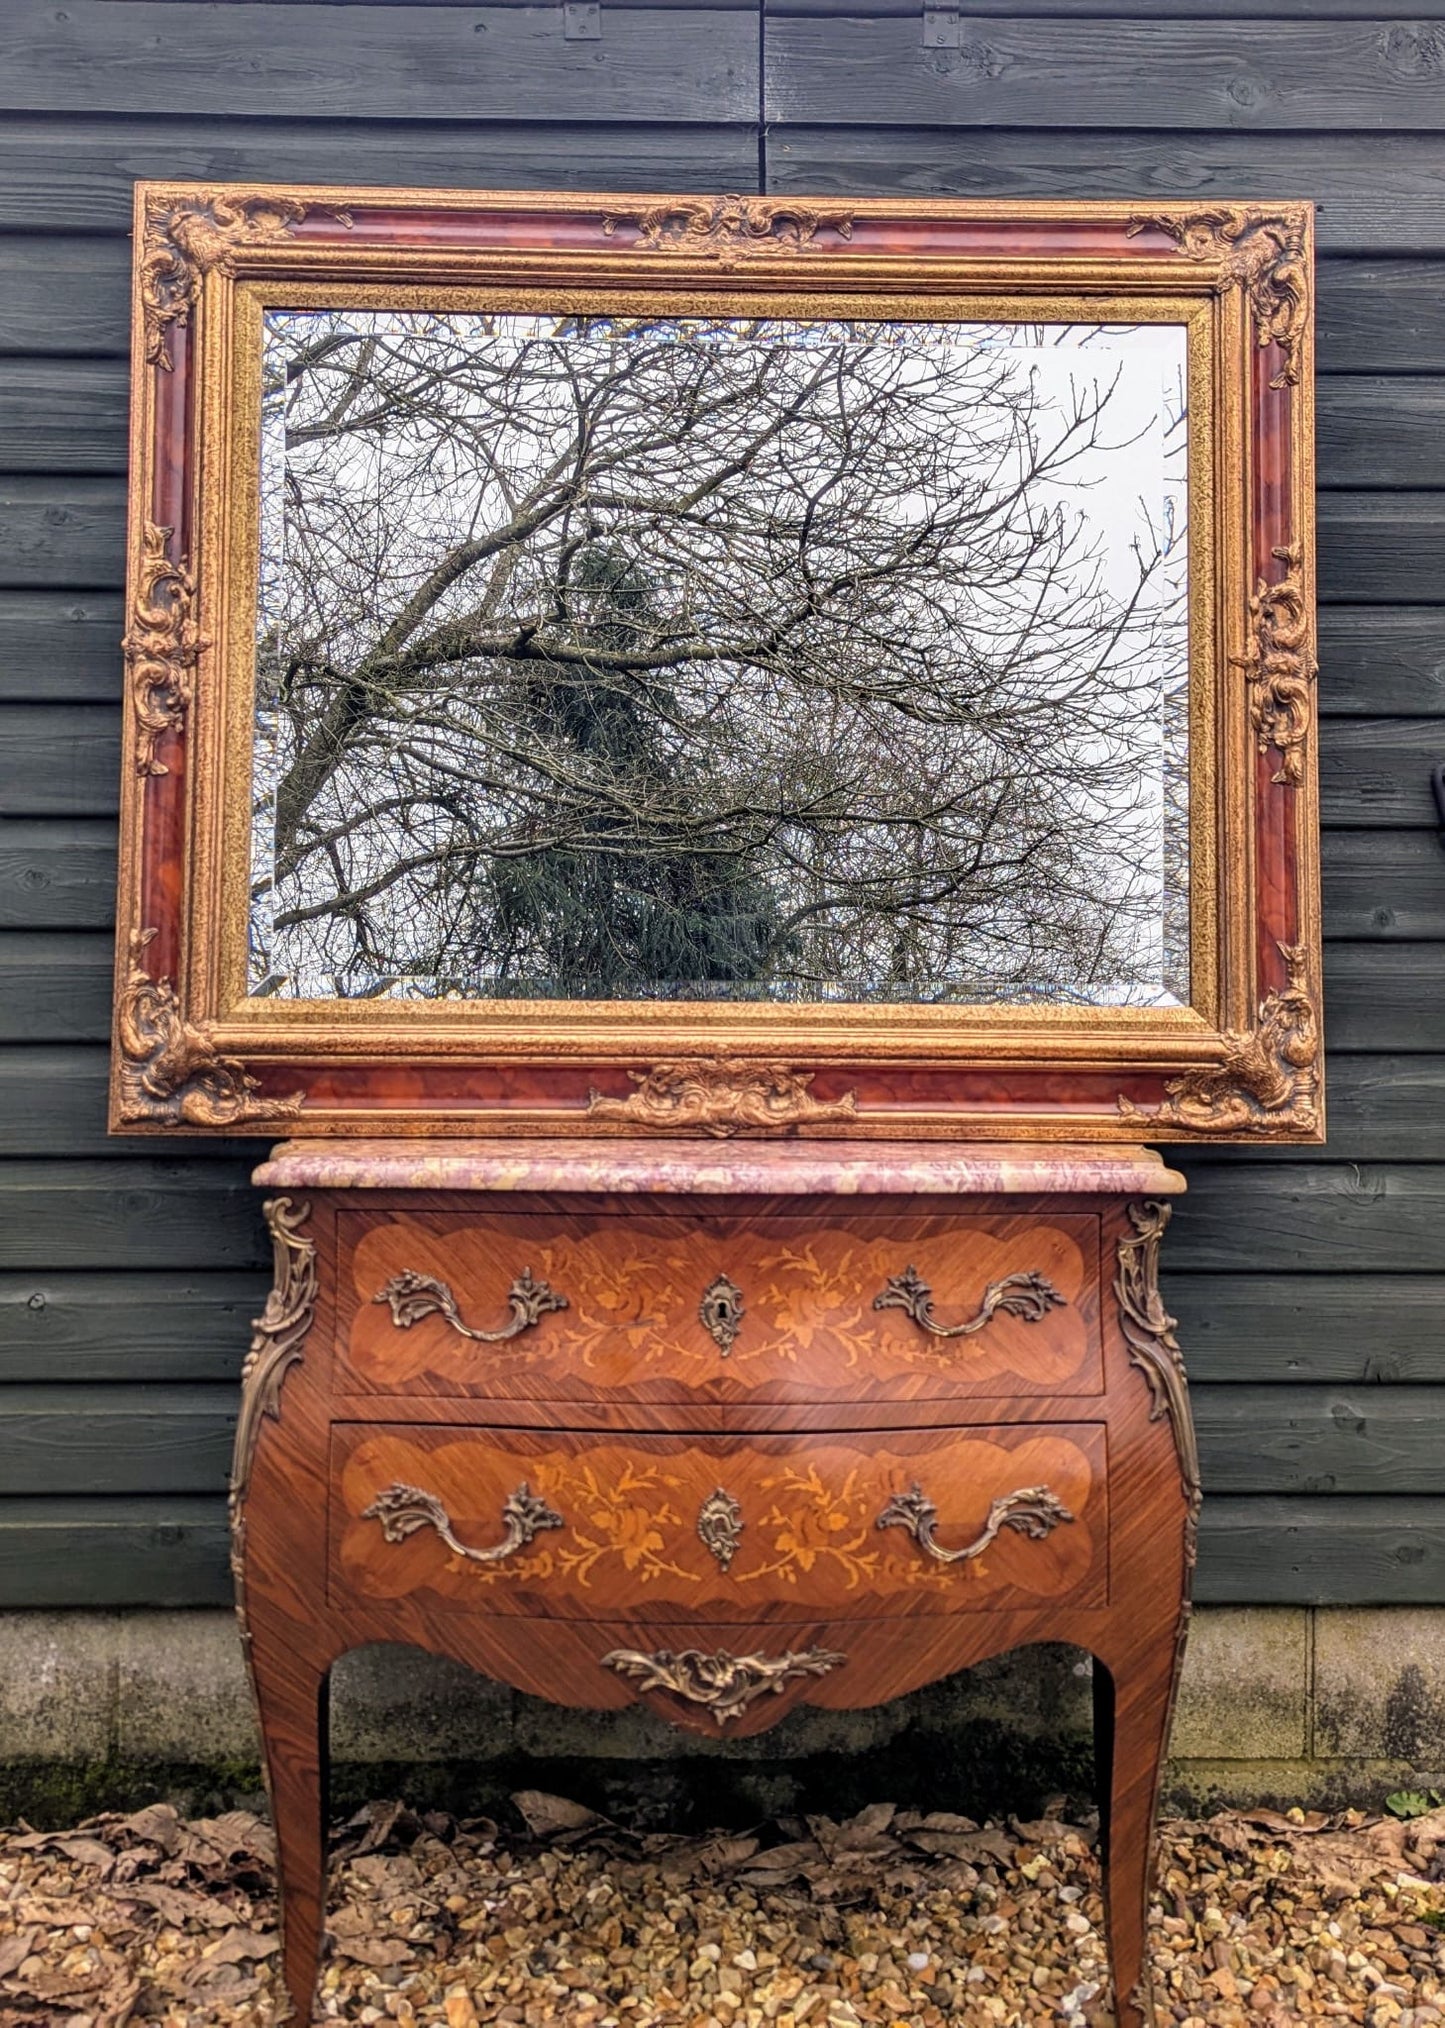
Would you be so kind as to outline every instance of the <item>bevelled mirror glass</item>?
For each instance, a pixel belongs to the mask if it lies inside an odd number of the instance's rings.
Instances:
[[[1187,352],[1183,327],[274,309],[265,318],[249,991],[285,997],[960,1002],[1184,1006],[1189,1000]]]
[[[167,183],[138,189],[127,753],[113,1122],[118,1129],[547,1134],[657,1132],[1318,1139],[1318,835],[1314,745],[1310,212],[1303,206],[1137,207],[209,188]]]

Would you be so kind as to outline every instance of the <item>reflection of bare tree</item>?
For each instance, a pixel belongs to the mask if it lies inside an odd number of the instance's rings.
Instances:
[[[1160,696],[1180,661],[1179,530],[1140,523],[1126,583],[1078,513],[1107,451],[1122,447],[1099,376],[1080,375],[1067,402],[1046,397],[999,340],[898,344],[887,329],[312,313],[277,319],[268,351],[268,471],[284,474],[284,566],[278,495],[265,506],[261,699],[272,742],[258,764],[257,988],[262,991],[937,998],[1151,996],[1158,992]]]

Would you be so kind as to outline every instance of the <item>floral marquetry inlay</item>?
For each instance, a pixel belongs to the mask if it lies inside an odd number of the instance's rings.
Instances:
[[[792,1617],[871,1600],[876,1611],[911,1598],[943,1607],[1072,1595],[1092,1580],[1098,1553],[1103,1454],[1098,1430],[1071,1427],[998,1440],[986,1430],[859,1438],[813,1436],[781,1456],[775,1443],[730,1445],[725,1459],[702,1439],[447,1432],[434,1439],[398,1428],[357,1426],[340,1478],[344,1517],[335,1536],[344,1569],[372,1597],[396,1597],[419,1589],[462,1606],[483,1586],[490,1611],[525,1610],[528,1597],[586,1602],[590,1612],[605,1618],[611,1601],[627,1600],[629,1616],[660,1618],[682,1611],[736,1619],[785,1602]],[[898,1500],[926,1482],[943,1506],[905,1527]],[[971,1544],[967,1557],[931,1552],[924,1541],[935,1521],[949,1540]]]

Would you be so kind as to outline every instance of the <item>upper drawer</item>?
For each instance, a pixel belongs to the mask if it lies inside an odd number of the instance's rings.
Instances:
[[[1098,1299],[1099,1223],[1094,1215],[935,1215],[891,1218],[841,1210],[823,1217],[357,1210],[341,1212],[338,1335],[342,1391],[568,1402],[763,1403],[1092,1395],[1102,1392]]]
[[[1090,1609],[1107,1603],[1107,1436],[1101,1424],[1008,1425],[916,1431],[724,1438],[533,1432],[369,1423],[332,1426],[330,1533],[332,1598],[581,1620],[762,1621],[1034,1609],[1059,1602]]]

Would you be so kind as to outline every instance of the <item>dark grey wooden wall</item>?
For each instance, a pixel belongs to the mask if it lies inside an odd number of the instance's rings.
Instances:
[[[1330,1142],[1323,1151],[1190,1153],[1191,1192],[1170,1239],[1168,1283],[1194,1376],[1207,1490],[1199,1591],[1208,1601],[1445,1601],[1445,858],[1434,833],[1427,772],[1445,744],[1445,0],[1420,0],[1397,22],[1354,0],[983,0],[924,25],[915,0],[734,0],[703,5],[602,3],[600,39],[569,39],[561,5],[320,4],[320,0],[6,0],[0,11],[0,1349],[0,1606],[221,1603],[227,1596],[222,1496],[239,1367],[266,1262],[244,1146],[179,1145],[159,1155],[104,1134],[119,713],[130,183],[139,176],[641,189],[1312,198],[1320,205],[1320,560]]]

